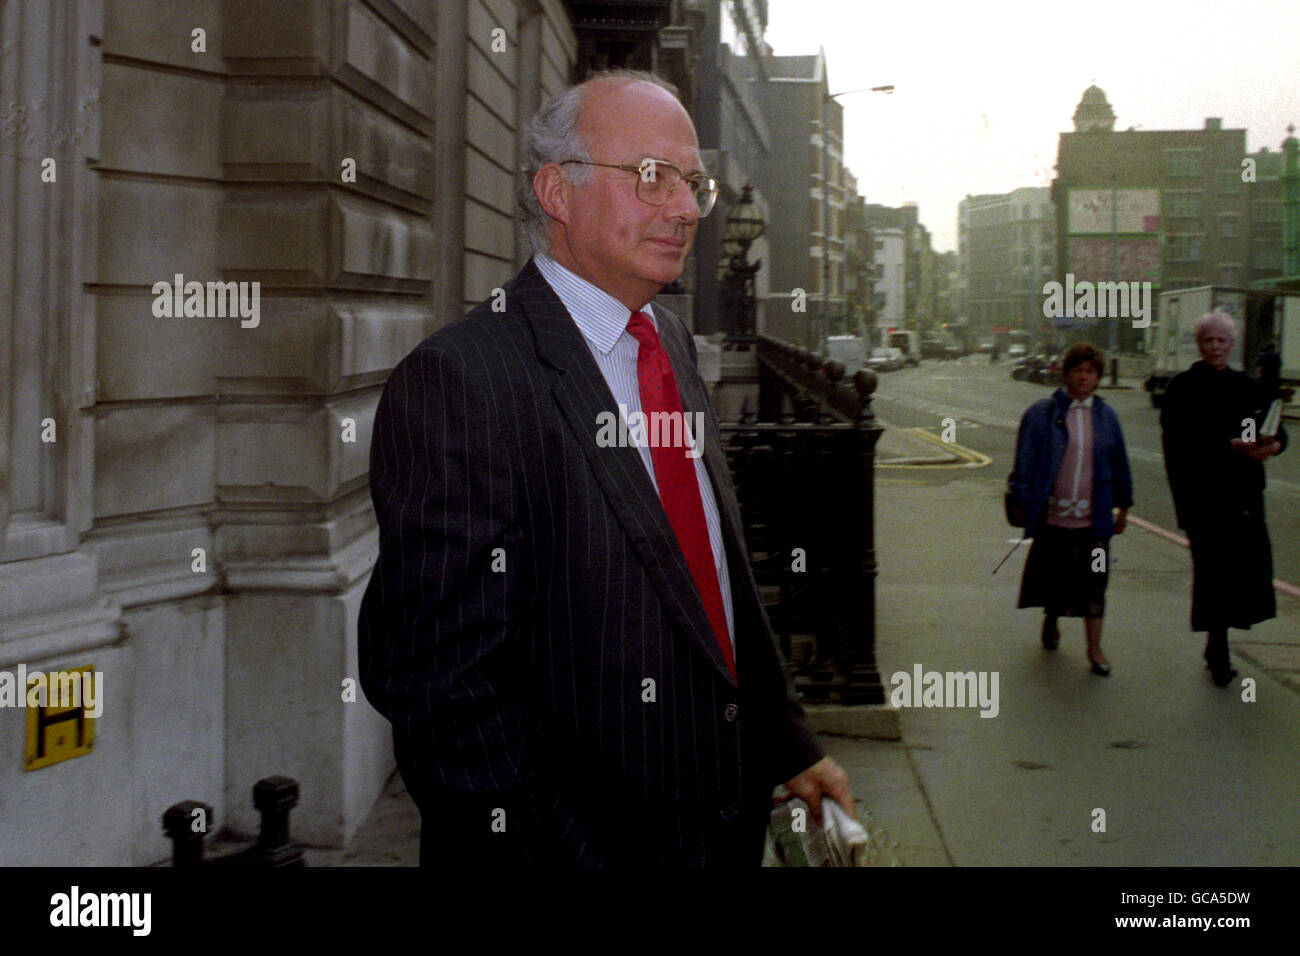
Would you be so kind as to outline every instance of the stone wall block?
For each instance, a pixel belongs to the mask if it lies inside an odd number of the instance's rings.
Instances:
[[[222,0],[104,0],[103,53],[176,67],[218,73],[224,70],[223,57],[228,54],[223,38],[225,23]],[[203,28],[205,52],[195,52],[192,30]]]
[[[470,96],[466,103],[466,138],[468,143],[484,155],[507,167],[514,167],[516,163],[516,140],[514,130],[486,108],[476,99]]]
[[[277,403],[247,404],[229,402],[222,405],[217,432],[217,483],[224,503],[325,500],[331,495],[326,470],[327,438],[323,430],[329,418],[321,406]]]
[[[222,192],[209,184],[117,179],[105,177],[100,182],[98,230],[99,282],[106,285],[144,286],[147,292],[156,281],[173,281],[176,273],[184,274],[185,280],[207,281],[222,278],[216,274],[217,227]]]
[[[436,3],[429,0],[372,0],[379,6],[392,8],[400,12],[396,16],[389,16],[390,21],[399,22],[405,20],[403,33],[411,43],[432,56],[437,30],[437,20]]]
[[[335,98],[336,110],[332,152],[326,162],[329,179],[339,182],[343,157],[356,159],[358,184],[373,180],[425,200],[434,199],[434,170],[433,147],[429,138],[413,132],[346,91],[339,91]]]
[[[471,43],[467,52],[467,65],[468,69],[467,84],[470,92],[495,111],[502,111],[512,127],[514,121],[513,108],[515,93],[513,83],[499,72],[502,65],[495,58],[502,55],[486,52],[475,44]]]
[[[229,60],[264,60],[284,62],[286,70],[301,71],[301,65],[289,65],[291,60],[312,60],[322,63],[327,59],[324,51],[327,47],[329,22],[336,0],[222,0],[224,35],[224,56]],[[250,67],[254,65],[237,63],[236,67]]]
[[[373,392],[363,392],[336,399],[329,407],[330,426],[327,447],[330,461],[331,495],[350,485],[364,484],[369,472],[369,454],[375,413],[380,395]],[[353,424],[345,427],[345,421]]]
[[[221,111],[219,160],[227,175],[241,179],[295,180],[300,179],[327,179],[338,171],[331,170],[326,151],[328,140],[327,127],[331,94],[324,89],[287,89],[271,97],[261,88],[237,89],[230,90]]]
[[[379,278],[428,282],[433,280],[435,261],[435,243],[432,229],[425,219],[396,211],[388,207],[350,196],[339,196],[334,199],[333,210],[339,244],[338,279],[341,283],[348,277]]]
[[[495,288],[502,287],[512,278],[517,271],[512,262],[481,255],[467,250],[465,254],[464,274],[465,306],[466,310],[493,295]]]
[[[336,42],[332,45],[340,54],[334,68],[340,77],[354,83],[366,96],[386,105],[391,104],[404,119],[426,125],[432,121],[435,77],[433,65],[373,13],[360,4],[350,3],[335,9]]]
[[[164,72],[110,62],[103,66],[102,109],[114,119],[102,130],[100,166],[106,169],[212,179],[220,179],[222,171],[216,161],[224,86],[219,79]],[[185,109],[175,108],[183,102]]]
[[[220,264],[224,274],[231,278],[255,279],[259,276],[288,284],[324,285],[329,274],[327,245],[325,241],[329,212],[328,198],[321,189],[298,191],[281,190],[271,194],[249,191],[229,196],[220,213]]]
[[[338,379],[338,331],[327,299],[320,297],[272,296],[261,300],[260,321],[256,328],[243,328],[238,321],[221,326],[218,332],[218,373],[222,395],[228,399],[244,394],[294,394],[317,395],[330,391]]]
[[[504,77],[511,78],[518,76],[519,42],[518,14],[513,4],[497,4],[494,11],[480,0],[468,0],[467,38]],[[494,33],[498,28],[505,31],[504,35]]]
[[[196,799],[214,806],[214,816],[207,821],[210,834],[218,831],[225,818],[225,645],[223,601],[212,597],[198,597],[176,602],[147,605],[125,613],[123,619],[129,635],[134,686],[141,691],[126,698],[108,697],[105,704],[131,707],[134,732],[133,762],[128,804],[131,808],[131,864],[141,866],[169,859],[173,848],[158,824],[167,808],[183,799]]]
[[[255,781],[271,774],[283,774],[298,780],[301,798],[290,819],[295,840],[317,846],[340,846],[346,837],[343,788],[344,755],[350,743],[343,732],[346,708],[366,706],[360,693],[355,704],[342,700],[346,636],[352,623],[346,619],[345,606],[336,595],[318,594],[286,595],[241,593],[231,596],[227,604],[226,696],[227,700],[226,794],[230,825],[237,833],[255,837],[260,819],[248,796]]]
[[[340,387],[353,387],[365,381],[385,382],[391,369],[426,337],[429,311],[423,301],[363,300],[336,300],[330,305],[337,317],[339,333]]]
[[[213,406],[151,404],[97,409],[94,505],[96,520],[117,515],[140,514],[175,508],[196,507],[213,501],[215,490],[213,482],[215,445]]]
[[[513,260],[515,248],[515,223],[511,216],[475,202],[465,202],[465,238],[466,248],[504,259]]]
[[[466,188],[467,194],[498,211],[513,221],[515,210],[515,193],[516,181],[522,185],[522,176],[516,177],[515,164],[507,159],[496,158],[489,159],[475,149],[466,149]]]
[[[98,399],[101,403],[144,399],[177,399],[214,395],[216,387],[212,357],[220,325],[231,324],[238,328],[239,320],[192,317],[157,317],[152,313],[156,298],[151,294],[101,295],[98,304],[98,333],[96,343],[96,367],[98,371]]]

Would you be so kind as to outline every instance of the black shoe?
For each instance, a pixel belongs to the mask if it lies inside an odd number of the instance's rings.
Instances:
[[[1050,650],[1056,650],[1059,644],[1059,629],[1055,621],[1049,618],[1045,618],[1041,633],[1041,641],[1044,648]]]
[[[1110,665],[1103,665],[1093,661],[1091,664],[1091,672],[1095,675],[1105,677],[1110,676],[1111,670]]]
[[[1238,670],[1229,667],[1223,668],[1212,668],[1211,671],[1214,682],[1218,687],[1226,687],[1234,677],[1238,676]]]

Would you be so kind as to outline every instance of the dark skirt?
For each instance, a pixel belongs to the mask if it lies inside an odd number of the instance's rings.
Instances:
[[[1046,614],[1058,617],[1100,618],[1104,616],[1105,598],[1110,557],[1107,539],[1098,537],[1092,528],[1071,529],[1042,524],[1036,532],[1025,566],[1018,603],[1019,608],[1043,607]],[[1100,562],[1094,555],[1095,548],[1101,548],[1106,558]],[[1100,570],[1093,571],[1094,565],[1100,565]]]
[[[1191,630],[1249,629],[1252,625],[1276,616],[1271,545],[1264,520],[1244,514],[1236,520],[1201,524],[1188,530],[1193,567]]]

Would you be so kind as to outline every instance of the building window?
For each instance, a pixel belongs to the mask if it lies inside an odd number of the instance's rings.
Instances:
[[[1185,148],[1183,149],[1165,149],[1165,155],[1167,174],[1171,177],[1199,177],[1202,173],[1203,148]]]
[[[1195,262],[1201,260],[1201,247],[1202,237],[1198,235],[1175,235],[1169,236],[1168,259],[1172,262]]]
[[[1239,238],[1241,234],[1240,214],[1221,214],[1219,218],[1221,238]]]
[[[1253,248],[1252,263],[1253,269],[1257,271],[1280,271],[1282,266],[1282,255],[1280,245],[1273,243],[1256,243]]]
[[[1233,266],[1225,266],[1221,268],[1221,284],[1228,286],[1236,286],[1240,284],[1240,268]]]
[[[1282,202],[1271,201],[1273,202],[1257,202],[1252,207],[1252,220],[1259,223],[1282,223],[1284,207]]]
[[[1240,193],[1242,183],[1240,170],[1224,170],[1219,172],[1219,191],[1225,194]]]
[[[1169,218],[1200,218],[1203,213],[1202,193],[1198,191],[1166,191],[1165,196],[1165,215]]]

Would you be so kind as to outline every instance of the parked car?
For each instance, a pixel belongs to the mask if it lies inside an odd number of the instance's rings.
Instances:
[[[947,346],[942,339],[928,338],[923,340],[920,347],[922,358],[937,359],[942,359],[948,357],[946,353]]]
[[[1062,357],[1058,355],[1037,354],[1032,356],[1027,356],[1017,361],[1013,366],[1010,373],[1013,380],[1027,381],[1039,384],[1060,384],[1063,380],[1061,368]]]
[[[1021,358],[1027,356],[1027,349],[1024,343],[1019,342],[1015,342],[1008,346],[1007,353],[1007,358]]]
[[[1011,369],[1010,373],[1012,380],[1023,381],[1027,380],[1030,372],[1035,368],[1041,357],[1028,355],[1022,357],[1014,363]]]
[[[904,367],[905,359],[900,349],[889,347],[879,347],[872,350],[872,354],[866,361],[866,367],[876,371],[887,372],[898,370]]]
[[[977,351],[982,354],[992,352],[994,348],[994,343],[990,340],[984,340],[978,346]]]
[[[1055,386],[1063,383],[1063,355],[1058,355],[1044,356],[1045,360],[1028,374],[1028,380],[1035,383]]]

